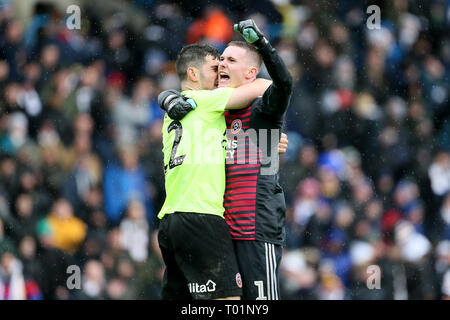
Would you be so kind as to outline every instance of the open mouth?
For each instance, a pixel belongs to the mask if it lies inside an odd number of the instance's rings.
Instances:
[[[219,75],[219,85],[222,84],[223,84],[227,83],[230,79],[229,75],[228,74],[224,72],[220,72]]]

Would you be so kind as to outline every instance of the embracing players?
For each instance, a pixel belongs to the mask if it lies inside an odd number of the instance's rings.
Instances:
[[[233,243],[243,283],[243,299],[267,299],[274,300],[279,299],[279,284],[278,277],[284,239],[285,211],[285,203],[283,191],[278,182],[278,158],[277,145],[271,137],[276,135],[278,141],[284,117],[292,91],[292,79],[286,67],[276,52],[251,19],[235,25],[235,30],[241,33],[246,41],[232,41],[220,56],[219,73],[219,87],[227,87],[242,88],[254,82],[263,61],[273,81],[272,85],[259,97],[243,109],[226,111],[227,136],[226,185],[224,200],[225,217]],[[187,100],[188,96],[199,104],[195,97],[180,94],[170,89],[170,99],[161,99],[160,104],[172,117],[181,118],[187,113],[187,117],[192,116],[198,110],[189,112],[196,103]],[[209,177],[212,180],[222,178],[218,175]],[[164,91],[160,96],[167,97],[169,93]]]

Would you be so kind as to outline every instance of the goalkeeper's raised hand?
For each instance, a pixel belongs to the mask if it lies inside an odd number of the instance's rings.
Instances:
[[[234,25],[234,30],[240,33],[248,43],[250,43],[258,49],[263,48],[268,42],[268,41],[259,29],[255,23],[251,18],[247,20],[241,21],[237,24]]]
[[[174,120],[181,120],[188,113],[192,110],[196,108],[196,104],[194,100],[184,96],[179,92],[175,90],[171,89],[172,90],[167,90],[160,93],[158,97],[158,103],[161,108],[166,111],[169,117]]]

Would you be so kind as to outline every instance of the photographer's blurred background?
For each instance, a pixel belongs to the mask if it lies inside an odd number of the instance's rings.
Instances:
[[[287,200],[287,243],[281,266],[283,299],[442,299],[450,297],[450,0],[409,1],[231,0],[214,1],[100,0],[90,1],[0,0],[0,299],[159,299],[164,265],[157,245],[157,214],[165,197],[161,145],[162,113],[155,100],[160,91],[179,86],[173,63],[183,45],[205,40],[222,50],[230,40],[240,38],[232,32],[232,23],[252,17],[279,52],[295,79],[294,92],[286,118],[289,149],[282,159],[280,176]],[[368,5],[378,5],[381,10],[381,28],[371,30],[366,26]],[[69,30],[66,24],[70,4],[81,7],[81,30]],[[81,267],[81,290],[66,288],[69,265]],[[381,271],[380,290],[367,288],[370,265],[378,265]]]

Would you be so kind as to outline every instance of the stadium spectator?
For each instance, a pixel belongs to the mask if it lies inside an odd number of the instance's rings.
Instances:
[[[138,200],[135,199],[130,201],[127,207],[126,217],[120,222],[120,241],[123,248],[127,250],[134,261],[142,263],[146,260],[148,255],[149,233],[149,227],[145,215],[145,209],[142,203]]]
[[[120,219],[123,215],[127,206],[134,197],[143,202],[146,210],[146,216],[149,221],[153,221],[154,217],[152,200],[150,192],[150,185],[139,162],[139,155],[136,146],[124,146],[119,149],[120,164],[111,163],[106,165],[104,173],[104,188],[105,206],[107,217],[111,223],[119,223]]]
[[[36,281],[24,277],[23,270],[23,266],[21,261],[15,257],[15,255],[10,252],[4,252],[0,257],[0,300],[42,300],[42,294]]]
[[[54,203],[50,212],[47,217],[38,222],[38,228],[45,232],[46,241],[49,246],[61,250],[70,254],[73,254],[77,251],[85,237],[86,233],[86,227],[83,221],[73,215],[74,213],[71,205],[66,199],[60,198]]]

